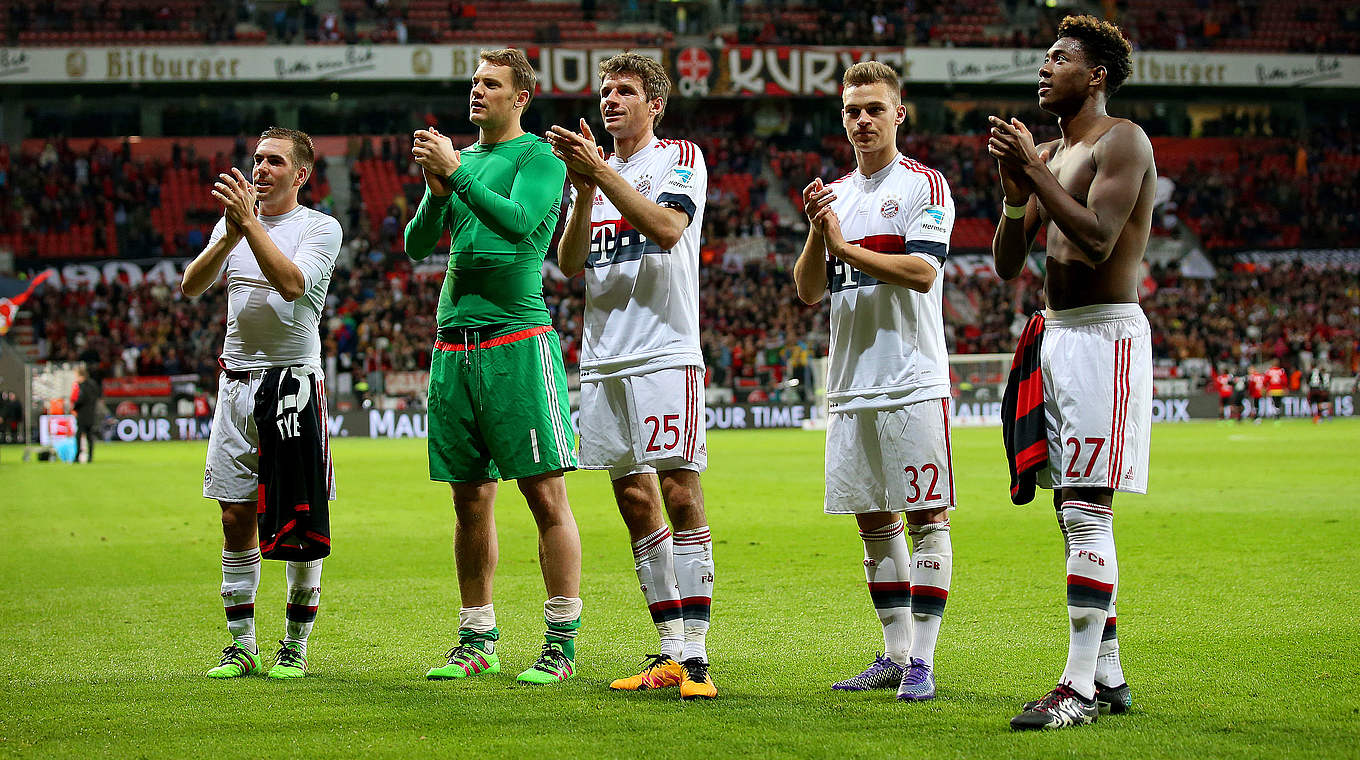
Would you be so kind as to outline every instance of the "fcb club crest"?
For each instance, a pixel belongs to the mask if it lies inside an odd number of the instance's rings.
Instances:
[[[900,212],[900,206],[897,200],[891,198],[884,201],[880,209],[881,215],[886,219],[892,219]]]
[[[641,194],[645,196],[649,195],[651,187],[649,178],[643,178],[635,185],[635,189]]]

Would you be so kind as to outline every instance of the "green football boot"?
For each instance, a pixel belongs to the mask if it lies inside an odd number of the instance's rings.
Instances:
[[[222,651],[222,657],[219,665],[209,670],[206,675],[212,678],[233,678],[259,674],[263,672],[263,665],[260,657],[257,653],[253,653],[243,647],[238,642],[234,641]]]
[[[301,678],[306,676],[308,669],[307,661],[300,642],[288,642],[280,641],[281,646],[276,655],[276,661],[267,674],[270,679],[286,679]]]
[[[484,651],[482,641],[461,642],[447,653],[447,665],[429,669],[426,676],[428,680],[446,680],[478,675],[485,673],[495,674],[500,672],[500,663],[498,655],[493,652]]]
[[[549,684],[564,681],[575,675],[574,661],[565,654],[558,643],[545,643],[539,658],[532,667],[518,675],[517,680],[521,682],[537,684]]]

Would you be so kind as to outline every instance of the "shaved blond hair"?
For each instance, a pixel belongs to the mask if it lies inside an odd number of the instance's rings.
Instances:
[[[886,84],[891,92],[895,104],[901,105],[901,84],[896,72],[890,67],[878,61],[862,61],[847,68],[843,76],[843,88],[881,83]]]

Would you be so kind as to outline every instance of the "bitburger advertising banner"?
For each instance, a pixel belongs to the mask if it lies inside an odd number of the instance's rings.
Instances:
[[[546,95],[587,95],[595,91],[598,62],[626,49],[655,58],[671,71],[679,95],[686,97],[831,96],[839,92],[841,75],[848,66],[863,60],[879,60],[897,70],[905,84],[1033,85],[1044,54],[1042,49],[925,48],[801,46],[652,47],[529,45],[523,47],[539,76],[541,92]],[[0,48],[0,84],[221,83],[311,81],[470,81],[480,50],[511,45],[507,42],[475,45],[235,46],[24,47]],[[1360,56],[1159,51],[1137,51],[1126,87],[1309,87],[1360,88]]]

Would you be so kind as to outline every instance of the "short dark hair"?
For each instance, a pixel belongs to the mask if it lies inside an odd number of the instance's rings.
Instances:
[[[511,71],[513,84],[517,91],[524,90],[530,95],[525,107],[531,102],[535,93],[537,77],[524,52],[515,48],[506,48],[493,50],[484,50],[479,53],[479,60],[495,65],[508,67]]]
[[[290,141],[292,146],[290,153],[295,165],[313,168],[315,161],[315,148],[311,137],[303,131],[275,126],[271,126],[261,133],[260,139],[285,139]]]
[[[664,113],[671,87],[671,83],[664,68],[655,59],[636,53],[621,53],[599,63],[598,72],[601,83],[608,76],[625,75],[635,77],[641,81],[645,97],[649,102],[657,98],[661,98],[661,109],[655,117],[653,122],[654,126],[660,122]]]
[[[878,61],[871,60],[856,63],[847,68],[843,75],[843,87],[861,86],[879,83],[883,83],[887,85],[895,100],[900,104],[901,100],[901,85],[897,73],[890,66]]]
[[[1057,33],[1058,38],[1070,37],[1079,41],[1089,64],[1106,68],[1106,95],[1113,95],[1132,74],[1132,46],[1115,25],[1090,15],[1075,15],[1064,18],[1060,24]]]

